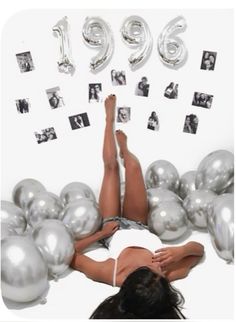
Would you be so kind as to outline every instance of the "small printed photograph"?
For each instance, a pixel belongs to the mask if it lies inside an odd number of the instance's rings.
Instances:
[[[113,69],[111,72],[111,77],[112,85],[116,86],[121,85],[126,85],[126,78],[125,71],[117,71]]]
[[[64,102],[63,98],[60,94],[60,88],[58,87],[53,87],[55,88],[47,89],[46,92],[49,102],[51,109],[55,109],[61,107],[65,105]]]
[[[180,85],[173,83],[175,82],[171,82],[166,88],[164,94],[164,96],[170,99],[177,99],[178,97],[178,86]]]
[[[16,55],[17,60],[21,73],[28,72],[34,70],[34,66],[31,54],[30,52],[26,52],[17,54]]]
[[[27,113],[29,112],[29,108],[30,106],[29,99],[27,98],[23,98],[25,99],[20,99],[16,100],[17,111],[20,113]]]
[[[69,119],[72,130],[73,130],[85,127],[90,126],[90,124],[87,113],[81,113],[81,114],[70,116]]]
[[[126,123],[130,120],[131,108],[129,107],[117,107],[117,122],[122,123]]]
[[[202,60],[200,69],[207,70],[214,70],[215,66],[216,59],[217,53],[218,52],[204,51],[203,50]]]
[[[150,84],[149,86],[148,81],[147,76],[146,78],[145,76],[141,78],[140,82],[138,82],[137,86],[136,84],[135,95],[141,96],[148,97],[149,91]]]
[[[213,99],[213,95],[205,94],[206,93],[195,92],[193,98],[192,105],[193,105],[205,108],[211,108],[212,103]]]
[[[100,83],[92,83],[94,84],[89,84],[89,103],[97,102],[99,102],[97,103],[102,102],[102,84]]]
[[[41,130],[41,133],[37,132],[34,132],[38,144],[46,142],[52,140],[57,139],[57,137],[55,131],[53,127],[49,127],[51,128],[47,128],[43,130]]]
[[[158,131],[159,129],[159,120],[156,112],[154,111],[152,111],[151,114],[148,119],[147,129],[154,130],[154,131]]]
[[[194,134],[196,134],[199,121],[197,116],[193,114],[189,114],[191,115],[186,115],[183,131],[184,132]]]

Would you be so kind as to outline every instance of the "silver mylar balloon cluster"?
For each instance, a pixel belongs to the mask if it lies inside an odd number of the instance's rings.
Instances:
[[[87,198],[91,200],[96,201],[96,198],[91,188],[86,184],[82,182],[73,182],[68,184],[61,190],[60,197],[64,205],[65,206],[70,203],[78,200],[82,198]]]
[[[11,202],[1,200],[1,204],[1,219],[0,217],[2,231],[3,230],[4,230],[4,234],[1,235],[1,238],[3,238],[3,235],[6,236],[7,234],[7,229],[9,229],[9,235],[16,234],[22,234],[26,231],[27,223],[25,215],[22,209],[17,206]]]
[[[111,29],[108,25],[102,18],[98,17],[87,17],[83,26],[82,33],[85,43],[90,46],[96,48],[100,49],[97,55],[92,58],[90,63],[90,67],[91,71],[97,71],[105,67],[108,63],[112,56],[114,49],[114,41]]]
[[[63,72],[67,74],[71,74],[72,75],[75,71],[75,66],[73,62],[72,55],[69,32],[69,27],[68,18],[65,16],[57,22],[55,26],[52,29],[55,35],[59,38],[60,42],[60,58],[58,62],[58,68],[60,72]]]
[[[169,22],[164,28],[158,39],[158,47],[157,45],[159,56],[162,62],[169,67],[173,68],[177,68],[183,65],[187,58],[187,52],[186,47],[184,43],[180,38],[175,36],[177,32],[183,32],[186,28],[186,22],[184,17],[179,16]]]
[[[153,41],[151,33],[148,25],[142,17],[138,16],[131,16],[126,18],[122,25],[121,30],[122,38],[126,44],[132,48],[139,49],[128,58],[129,62],[132,69],[139,67],[144,63],[149,56],[152,50],[153,45]]]

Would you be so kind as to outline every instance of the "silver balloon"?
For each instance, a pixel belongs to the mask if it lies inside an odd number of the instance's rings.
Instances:
[[[182,201],[180,197],[172,191],[162,188],[151,188],[147,190],[147,194],[149,206],[149,209],[152,209],[159,206],[162,202],[166,202],[173,201],[182,204]]]
[[[16,231],[7,224],[3,222],[1,222],[1,240],[2,240],[7,237],[10,236],[18,235]]]
[[[68,184],[61,190],[60,197],[64,205],[66,205],[70,203],[78,200],[82,198],[87,198],[91,200],[96,201],[96,198],[92,190],[89,186],[84,183],[80,182],[73,182]]]
[[[175,240],[179,238],[185,234],[188,230],[188,222],[186,212],[180,204],[172,201],[170,202],[162,202],[159,206],[154,208],[150,211],[148,221],[148,225],[151,231],[158,235],[161,240],[166,241],[170,241]]]
[[[71,233],[60,220],[52,219],[47,219],[37,225],[32,232],[32,236],[37,246],[41,252],[48,266],[48,272],[50,276],[57,280],[60,276],[68,267],[72,259],[74,252],[74,242]]]
[[[168,161],[164,160],[157,160],[152,163],[148,168],[145,174],[145,181],[147,188],[156,188],[158,187],[168,189],[173,191],[177,193],[178,192],[179,184],[179,175],[177,170],[173,164]]]
[[[185,173],[180,177],[179,194],[182,199],[183,199],[191,192],[195,190],[196,190],[195,181],[196,175],[196,171],[189,171]]]
[[[28,178],[30,179],[25,179],[21,181],[14,187],[13,192],[13,199],[14,203],[25,211],[27,216],[27,211],[28,211],[27,207],[29,202],[34,198],[36,194],[42,191],[46,191],[45,187],[38,181],[34,179]]]
[[[29,224],[33,227],[34,227],[39,223],[46,219],[58,219],[59,215],[63,208],[63,205],[59,197],[52,193],[51,192],[43,191],[35,195],[34,199],[29,202],[28,207],[28,213],[27,220]]]
[[[30,236],[11,236],[4,239],[1,244],[1,280],[2,296],[9,300],[17,302],[29,302],[39,298],[48,290],[49,286],[47,277],[48,269],[43,257]]]
[[[177,33],[185,31],[186,27],[187,27],[186,22],[184,17],[179,16],[172,20],[165,26],[158,39],[158,50],[159,56],[162,62],[169,67],[175,68],[180,67],[184,64],[187,58],[187,52],[186,47],[184,43],[180,38],[175,36]]]
[[[217,253],[220,257],[228,262],[232,262],[234,258],[234,198],[233,194],[222,194],[224,195],[217,196],[208,207],[207,225],[211,238],[212,243],[215,248]]]
[[[197,170],[196,179],[196,185],[197,189],[209,189],[219,194],[227,188],[233,183],[234,177],[234,157],[232,153],[228,151],[224,150],[217,150],[207,155],[201,162]]]
[[[78,201],[71,203],[66,206],[62,212],[60,217],[64,224],[69,228],[73,235],[76,240],[81,239],[90,235],[97,231],[100,228],[102,219],[100,214],[98,208],[97,204],[95,202],[88,199],[79,199]]]
[[[234,193],[234,181],[231,185],[221,192],[221,194],[226,193]]]
[[[213,192],[209,190],[197,190],[190,192],[183,202],[183,206],[187,212],[187,216],[190,221],[191,221],[193,225],[199,228],[207,228],[207,216],[208,206],[217,195]]]
[[[60,72],[63,72],[67,74],[71,74],[72,75],[75,71],[75,66],[73,62],[71,46],[70,44],[69,27],[68,19],[66,16],[59,20],[53,28],[54,35],[58,37],[60,40],[60,58],[58,62],[58,68]]]
[[[114,50],[114,41],[111,29],[107,23],[103,19],[99,17],[87,17],[84,24],[82,33],[85,43],[92,47],[96,47],[100,49],[97,55],[91,59],[90,67],[91,71],[97,71],[103,68],[107,65],[111,58]]]
[[[27,223],[25,215],[22,209],[18,207],[14,204],[11,202],[1,200],[1,224],[4,223],[8,225],[10,229],[11,228],[18,234],[22,234],[26,229]]]
[[[141,67],[150,55],[152,50],[153,45],[153,41],[151,33],[148,25],[142,17],[138,16],[131,16],[126,18],[122,26],[121,31],[122,37],[125,43],[129,45],[132,48],[137,48],[139,49],[128,58],[129,62],[132,69],[139,67]]]

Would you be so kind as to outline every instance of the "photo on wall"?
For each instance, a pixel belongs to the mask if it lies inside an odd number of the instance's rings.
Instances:
[[[143,76],[136,86],[135,93],[135,95],[139,96],[148,97],[149,93],[150,84],[148,84],[148,78],[145,76]]]
[[[151,114],[148,119],[147,129],[155,131],[158,131],[160,127],[159,122],[159,120],[156,112],[154,111],[152,111]]]
[[[54,127],[49,127],[51,128],[48,128],[41,130],[41,133],[37,132],[34,132],[38,145],[39,144],[56,139],[57,139],[57,137]]]
[[[17,111],[22,114],[25,113],[29,113],[30,103],[28,98],[23,98],[25,99],[20,99],[16,100],[16,103]]]
[[[130,121],[131,117],[131,108],[129,107],[117,107],[117,122],[120,123],[128,123],[126,122]]]
[[[90,83],[89,86],[89,103],[99,103],[103,101],[102,96],[102,84],[100,83]]]
[[[175,82],[171,82],[166,88],[164,94],[165,97],[171,99],[177,99],[178,97],[178,86],[180,85],[173,83]]]
[[[126,78],[125,71],[121,70],[123,71],[116,71],[114,68],[111,72],[111,77],[112,85],[117,86],[122,85],[126,85]]]
[[[60,94],[60,87],[56,86],[58,87],[51,88],[46,90],[46,92],[51,109],[55,109],[61,107],[65,105],[64,103],[64,99],[63,98]]]
[[[198,117],[194,114],[189,114],[191,115],[186,115],[183,131],[184,132],[194,134],[196,134],[199,122],[199,121]]]
[[[215,96],[207,94],[199,92],[195,92],[193,97],[192,104],[192,105],[201,107],[210,109],[212,104],[213,98]]]
[[[69,117],[70,124],[72,129],[73,130],[86,127],[91,125],[90,124],[89,119],[87,113],[83,113],[75,115]]]
[[[16,54],[17,61],[20,69],[20,72],[23,73],[27,72],[32,71],[35,69],[32,58],[30,51],[26,52],[24,52],[22,53]]]
[[[201,64],[200,70],[201,69],[206,70],[213,70],[215,69],[215,65],[216,61],[217,52],[207,51],[203,51],[202,59]]]

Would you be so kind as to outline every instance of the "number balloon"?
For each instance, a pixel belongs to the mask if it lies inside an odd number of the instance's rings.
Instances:
[[[84,40],[88,45],[92,47],[96,47],[101,48],[97,55],[92,58],[90,63],[90,67],[91,71],[97,71],[103,68],[108,63],[112,56],[114,49],[114,41],[112,33],[110,28],[104,20],[99,17],[87,17],[84,24],[82,33]]]
[[[122,26],[121,31],[122,37],[125,43],[132,48],[137,48],[139,49],[128,58],[131,68],[140,67],[145,61],[149,56],[152,50],[153,42],[149,27],[145,20],[138,16],[129,16],[124,22]]]
[[[158,39],[158,51],[161,61],[165,64],[170,67],[175,68],[182,66],[185,62],[187,58],[187,51],[184,42],[180,38],[175,36],[176,33],[185,31],[187,25],[185,20],[183,16],[179,16],[169,22],[164,28]]]
[[[74,73],[75,69],[72,58],[72,52],[70,44],[69,33],[69,26],[68,21],[66,15],[65,17],[58,21],[56,25],[53,28],[53,30],[60,40],[60,58],[58,62],[58,68],[60,72],[63,72],[71,75]]]

